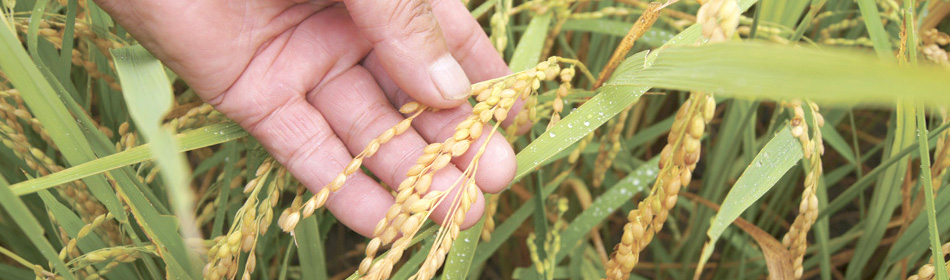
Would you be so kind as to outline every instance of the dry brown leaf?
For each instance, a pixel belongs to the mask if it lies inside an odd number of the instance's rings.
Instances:
[[[762,250],[765,257],[770,279],[794,279],[794,269],[792,263],[793,256],[784,247],[781,243],[769,234],[753,224],[739,217],[733,223],[751,236]],[[687,192],[682,192],[679,194],[719,212],[719,205]],[[693,279],[698,279],[698,273]]]

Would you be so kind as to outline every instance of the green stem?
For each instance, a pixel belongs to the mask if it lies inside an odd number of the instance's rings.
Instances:
[[[20,264],[29,269],[34,269],[37,265],[30,262],[4,247],[0,246],[0,254],[1,254],[15,261]]]

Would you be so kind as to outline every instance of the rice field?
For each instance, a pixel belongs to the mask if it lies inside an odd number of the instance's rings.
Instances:
[[[149,52],[95,2],[86,0],[5,0],[0,3],[0,237],[0,279],[767,279],[950,279],[950,194],[947,171],[950,166],[950,34],[950,1],[715,0],[650,3],[633,0],[462,0],[513,74],[471,84],[470,115],[450,125],[455,133],[422,149],[406,175],[387,190],[396,202],[367,237],[347,228],[325,207],[335,192],[352,186],[355,175],[386,181],[365,166],[381,150],[438,110],[416,102],[395,105],[404,118],[368,142],[325,186],[305,186],[251,134],[197,95],[196,90]],[[475,182],[486,137],[510,142],[516,153],[514,180],[498,193],[482,193]],[[434,175],[458,165],[459,177],[449,186],[440,186]],[[474,205],[484,205],[482,214],[465,215]],[[465,165],[454,163],[465,155],[472,155]]]

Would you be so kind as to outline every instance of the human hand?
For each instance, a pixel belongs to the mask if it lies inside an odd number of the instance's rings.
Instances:
[[[185,80],[201,98],[238,123],[252,135],[302,183],[312,191],[317,191],[335,178],[348,162],[379,134],[405,118],[396,108],[413,100],[445,111],[422,113],[413,123],[413,128],[382,146],[374,156],[365,160],[363,164],[388,186],[398,186],[427,143],[441,142],[453,134],[455,125],[472,113],[466,101],[470,88],[469,79],[479,81],[506,75],[509,70],[465,7],[458,0],[346,0],[342,3],[328,0],[304,1],[275,0],[201,1],[97,0],[100,4],[142,44]],[[332,194],[326,205],[343,224],[365,236],[371,235],[374,227],[394,202],[390,192],[365,174],[358,172],[351,176],[341,190]],[[515,169],[514,152],[504,139],[493,137],[481,159],[475,179],[482,191],[498,192],[512,180]],[[432,190],[443,190],[449,187],[468,165],[476,152],[472,149],[434,176]],[[484,207],[483,197],[479,196],[478,202],[470,208],[463,227],[469,227],[479,219]],[[432,215],[432,220],[441,221],[449,207],[442,205]],[[483,133],[482,139],[471,145],[476,148],[490,133]]]

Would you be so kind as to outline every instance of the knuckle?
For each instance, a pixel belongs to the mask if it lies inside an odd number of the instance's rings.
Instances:
[[[485,36],[480,33],[481,29],[472,28],[463,31],[463,35],[461,40],[453,40],[450,50],[453,50],[453,56],[456,56],[456,60],[463,61],[468,58],[471,54],[475,52],[480,36]]]
[[[452,114],[441,119],[442,121],[439,127],[453,128],[467,119],[471,115],[464,112],[468,111],[470,114],[470,110],[457,109],[453,109]],[[438,132],[438,139],[445,139],[451,137],[455,134],[455,129],[443,129]]]
[[[424,36],[423,39],[428,40],[439,35],[439,31],[437,22],[433,15],[431,6],[427,0],[398,0],[395,9],[392,10],[392,14],[390,20],[391,24],[406,34],[411,36],[415,35]]]
[[[361,139],[363,143],[359,143],[359,145],[364,146],[374,139],[376,135],[388,128],[381,128],[380,123],[388,123],[389,116],[386,114],[380,114],[380,112],[385,112],[393,109],[387,108],[382,104],[374,103],[356,113],[357,116],[350,126],[348,130],[341,135],[343,142],[350,142],[356,139]]]
[[[401,154],[398,162],[403,163],[399,168],[391,168],[388,176],[391,183],[392,181],[391,187],[395,188],[399,186],[403,179],[407,178],[406,174],[411,167],[415,164],[417,158],[425,152],[423,150],[425,146],[411,146],[400,150]]]

